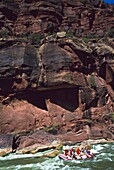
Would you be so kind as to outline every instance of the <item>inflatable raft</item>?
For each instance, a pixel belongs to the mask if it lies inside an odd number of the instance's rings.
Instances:
[[[61,159],[69,161],[74,160],[81,160],[90,159],[94,157],[93,155],[88,156],[84,155],[80,156],[75,156],[75,158],[69,157],[71,156],[65,156],[64,154],[60,154],[57,156]]]

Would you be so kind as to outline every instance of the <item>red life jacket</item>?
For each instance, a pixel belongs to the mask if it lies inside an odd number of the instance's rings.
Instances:
[[[77,147],[76,152],[78,155],[81,153],[81,150],[78,148]]]

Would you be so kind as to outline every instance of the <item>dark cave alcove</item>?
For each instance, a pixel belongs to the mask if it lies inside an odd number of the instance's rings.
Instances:
[[[51,90],[37,91],[29,91],[23,92],[25,91],[18,93],[15,97],[20,100],[22,100],[20,99],[26,100],[30,103],[37,107],[42,109],[47,110],[46,103],[46,99],[50,99],[51,102],[60,106],[65,109],[70,111],[74,111],[79,105],[78,89],[77,87],[75,88],[69,88],[55,89]]]
[[[103,78],[107,83],[111,85],[112,88],[114,88],[114,73],[112,69],[107,62],[104,62],[101,66],[99,72],[99,76]]]
[[[13,85],[13,79],[11,78],[5,79],[7,78],[3,78],[1,79],[0,80],[0,95],[7,96],[11,90],[11,88]]]

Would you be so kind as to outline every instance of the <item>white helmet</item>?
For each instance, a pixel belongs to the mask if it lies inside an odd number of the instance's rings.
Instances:
[[[71,148],[68,146],[63,146],[63,150],[69,150]]]

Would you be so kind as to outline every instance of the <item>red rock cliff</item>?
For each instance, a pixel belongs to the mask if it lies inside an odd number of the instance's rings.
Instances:
[[[39,1],[35,0],[2,0],[0,3],[0,18],[1,16],[0,24],[0,28],[2,31],[6,31],[13,35],[26,34],[42,32],[42,33],[55,32],[62,30],[65,31],[72,33],[77,36],[83,36],[91,33],[98,36],[102,36],[106,35],[106,32],[110,30],[111,27],[113,27],[114,21],[114,6],[108,5],[99,0],[94,1],[92,0],[44,0]]]
[[[0,23],[1,32],[0,51],[0,139],[2,147],[10,145],[14,149],[21,148],[36,144],[46,144],[56,139],[65,142],[73,141],[73,143],[82,141],[86,139],[97,139],[101,138],[110,139],[114,139],[114,61],[113,36],[108,37],[108,30],[112,28],[114,20],[113,6],[109,6],[98,1],[81,1],[69,0],[65,1],[57,0],[35,1],[29,0],[9,0],[0,1],[1,18]],[[31,34],[35,35],[34,40],[38,40],[36,44],[28,38]],[[85,35],[89,35],[89,41],[85,43],[83,39]],[[104,35],[106,35],[107,42],[103,42]],[[36,39],[37,35],[41,35],[40,40]],[[8,138],[11,141],[8,143]]]

